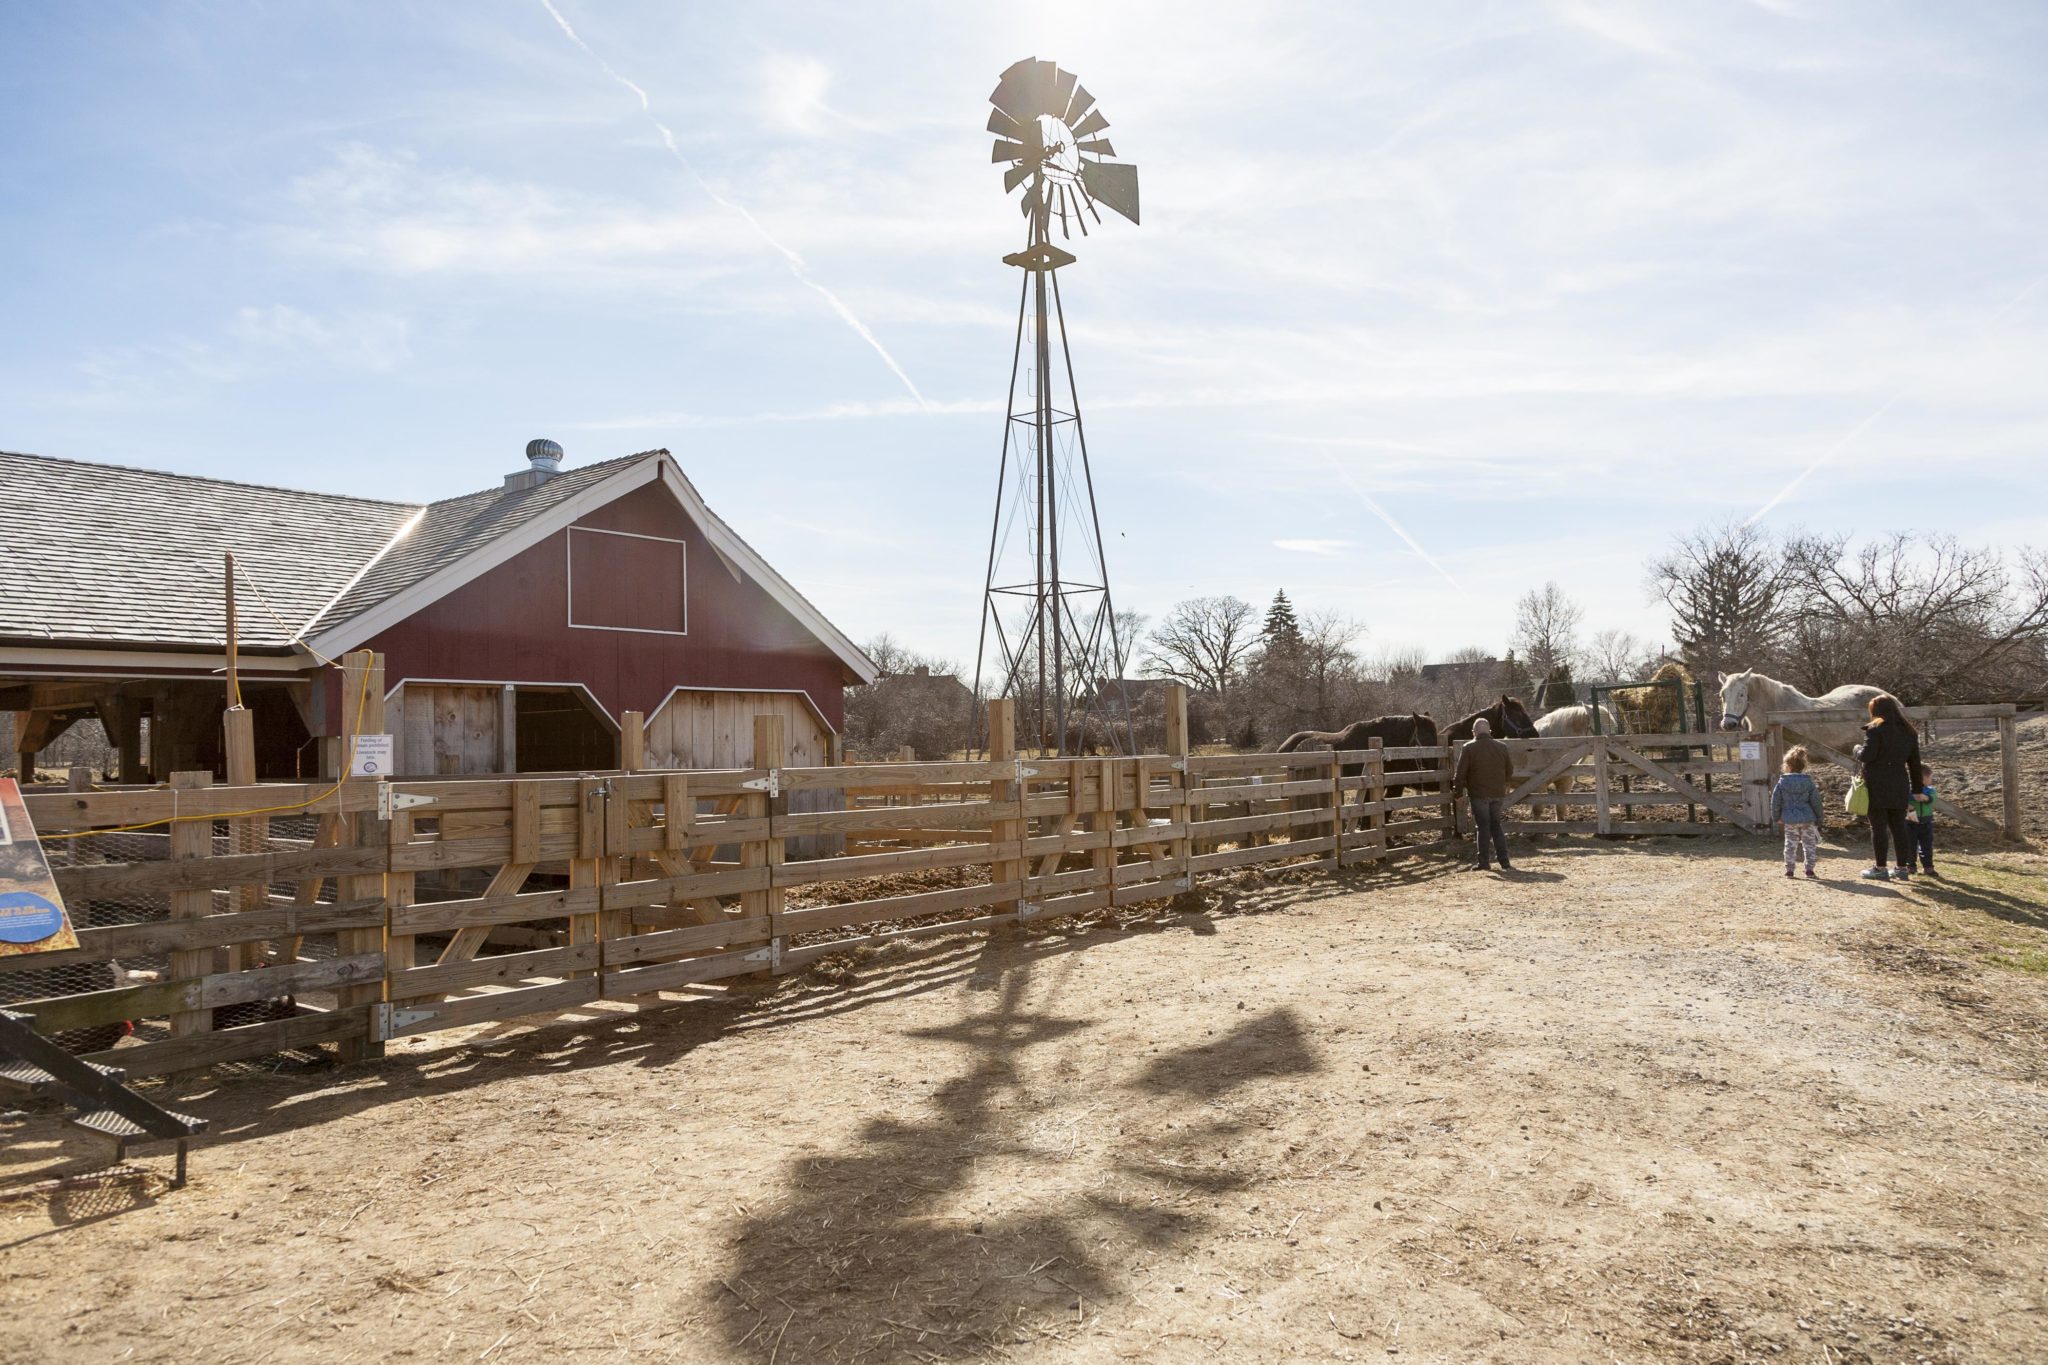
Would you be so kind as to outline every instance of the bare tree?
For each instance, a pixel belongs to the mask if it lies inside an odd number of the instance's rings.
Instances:
[[[1577,634],[1584,612],[1553,580],[1539,589],[1531,590],[1518,601],[1516,623],[1511,643],[1535,681],[1542,682],[1572,672],[1580,653]]]
[[[1256,611],[1250,604],[1234,596],[1208,596],[1176,603],[1149,637],[1143,664],[1151,675],[1185,683],[1190,689],[1222,698],[1227,697],[1257,641]]]
[[[1605,683],[1641,680],[1655,670],[1660,654],[1659,646],[1643,640],[1625,629],[1610,628],[1594,633],[1585,655],[1584,668],[1592,674],[1591,681]]]
[[[1365,709],[1378,691],[1364,680],[1353,644],[1365,632],[1362,624],[1330,612],[1313,612],[1290,622],[1292,628],[1278,647],[1266,647],[1247,671],[1245,690],[1255,732],[1261,741],[1272,743],[1299,729],[1333,729],[1365,717]]]
[[[1951,536],[1921,536],[1900,532],[1852,548],[1846,536],[1803,536],[1789,542],[1785,551],[1792,624],[1782,654],[1793,681],[1809,690],[1822,690],[1848,682],[1871,682],[1917,703],[1996,698],[2027,692],[2041,675],[2044,646],[2048,646],[2048,559],[2035,552],[2020,551],[2016,574],[1998,549],[1968,546]]]
[[[849,754],[864,759],[890,758],[907,746],[923,759],[943,759],[971,744],[977,716],[971,689],[961,681],[957,664],[919,655],[883,633],[864,645],[865,651],[883,670],[874,684],[845,689],[845,739]]]
[[[1672,612],[1672,636],[1694,673],[1710,675],[1769,665],[1784,635],[1787,570],[1784,552],[1762,528],[1731,521],[1704,527],[1680,538],[1669,553],[1649,565],[1650,589]]]

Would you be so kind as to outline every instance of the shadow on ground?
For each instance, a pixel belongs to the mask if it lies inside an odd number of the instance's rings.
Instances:
[[[1306,1075],[1321,1069],[1292,1012],[1280,1010],[1249,1021],[1223,1038],[1156,1058],[1127,1087],[1185,1116],[1169,1139],[1095,1163],[1059,1137],[1033,1089],[1033,1054],[1094,1025],[1030,1003],[1033,972],[1044,956],[1013,940],[984,942],[970,984],[979,1001],[955,1023],[907,1035],[933,1046],[934,1062],[961,1056],[959,1072],[932,1092],[925,1118],[872,1120],[837,1154],[799,1160],[791,1170],[786,1195],[741,1223],[731,1274],[704,1286],[736,1354],[755,1359],[962,1358],[1052,1338],[1128,1290],[1117,1264],[1104,1262],[1103,1246],[1170,1251],[1209,1228],[1199,1197],[1247,1187],[1254,1178],[1217,1156],[1242,1126],[1206,1108],[1238,1085],[1262,1078]]]

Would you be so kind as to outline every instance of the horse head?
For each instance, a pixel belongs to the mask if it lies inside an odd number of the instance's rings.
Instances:
[[[1414,738],[1412,742],[1419,746],[1435,746],[1439,741],[1439,734],[1436,724],[1429,715],[1421,713],[1412,713],[1409,718]]]
[[[1741,730],[1747,728],[1747,718],[1751,705],[1750,696],[1751,684],[1756,676],[1751,670],[1728,675],[1722,683],[1720,728],[1727,730]]]
[[[1534,723],[1520,699],[1502,693],[1494,709],[1498,716],[1497,726],[1502,733],[1500,737],[1525,739],[1538,737],[1538,732]]]

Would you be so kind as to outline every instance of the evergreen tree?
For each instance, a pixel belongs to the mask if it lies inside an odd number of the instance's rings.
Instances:
[[[1261,637],[1267,650],[1289,654],[1298,654],[1303,644],[1303,638],[1299,622],[1291,603],[1283,589],[1277,591],[1264,620]]]

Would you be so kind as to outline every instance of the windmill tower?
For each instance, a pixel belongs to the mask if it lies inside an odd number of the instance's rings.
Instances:
[[[1002,259],[1023,274],[976,669],[976,695],[1013,696],[1028,736],[1053,753],[1068,753],[1082,730],[1095,727],[1120,752],[1132,752],[1129,704],[1120,684],[1127,643],[1118,636],[1057,273],[1077,258],[1052,240],[1055,225],[1063,242],[1102,223],[1101,207],[1139,222],[1137,168],[1115,160],[1111,143],[1101,135],[1109,123],[1076,78],[1051,62],[1028,58],[1006,69],[991,97],[992,162],[1005,165],[1004,193],[1024,187],[1021,208],[1028,226],[1025,248]]]

